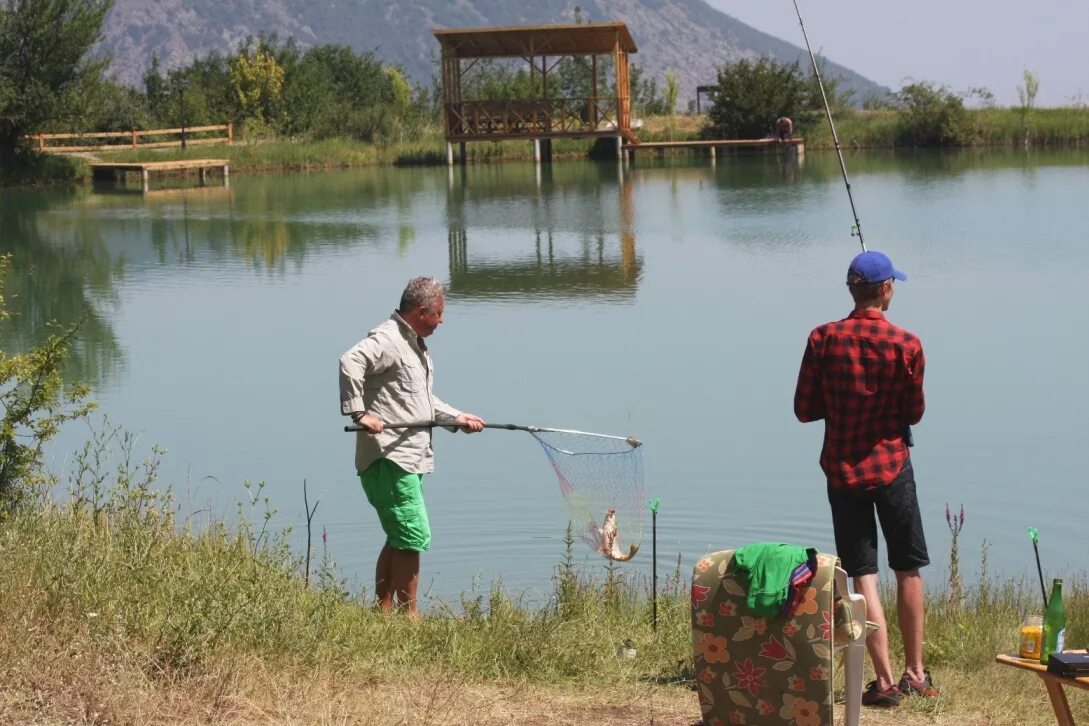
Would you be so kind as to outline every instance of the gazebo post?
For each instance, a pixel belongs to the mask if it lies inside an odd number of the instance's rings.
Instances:
[[[591,62],[592,82],[590,104],[589,122],[591,130],[597,130],[597,118],[598,82],[597,59],[597,54],[591,56]]]

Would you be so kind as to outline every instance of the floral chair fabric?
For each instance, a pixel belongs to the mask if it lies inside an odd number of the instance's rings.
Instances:
[[[864,632],[864,600],[861,612],[853,609],[833,585],[838,578],[845,590],[846,579],[835,576],[839,558],[825,554],[817,554],[817,572],[806,588],[793,616],[765,619],[749,613],[746,604],[746,579],[736,577],[732,549],[705,556],[695,564],[692,583],[692,627],[696,684],[704,722],[709,726],[732,724],[792,724],[798,726],[821,726],[833,724],[833,647],[849,642],[860,646],[852,671],[857,670],[857,689],[861,695],[861,645]],[[857,698],[848,699],[849,722],[857,722]]]

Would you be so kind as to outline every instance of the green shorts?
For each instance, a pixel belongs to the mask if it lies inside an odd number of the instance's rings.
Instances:
[[[375,508],[389,545],[396,550],[422,552],[430,549],[431,535],[422,489],[422,475],[405,471],[391,461],[383,458],[376,461],[365,470],[358,473],[365,493],[370,504]]]

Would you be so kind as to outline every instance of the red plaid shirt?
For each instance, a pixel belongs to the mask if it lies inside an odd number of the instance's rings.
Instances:
[[[924,412],[923,380],[925,361],[920,340],[915,335],[888,322],[880,310],[854,310],[846,319],[821,325],[810,333],[801,365],[794,402],[795,415],[802,423],[825,419],[825,433],[820,462],[831,486],[868,489],[891,484],[910,455],[904,439],[906,425],[918,423]]]

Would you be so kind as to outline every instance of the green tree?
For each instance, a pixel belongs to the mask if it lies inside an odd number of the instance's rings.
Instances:
[[[0,511],[19,505],[45,478],[42,469],[42,455],[44,444],[55,435],[65,421],[85,415],[94,405],[86,401],[89,390],[83,385],[66,386],[61,376],[61,369],[67,357],[69,343],[77,329],[73,327],[50,337],[45,344],[21,355],[8,355],[0,349],[0,401],[3,411],[0,421]],[[4,304],[2,284],[10,264],[10,256],[0,256],[0,324],[11,317]]]
[[[143,77],[146,106],[149,116],[154,119],[159,118],[166,103],[167,95],[166,82],[161,71],[161,66],[158,54],[153,51],[149,66]]]
[[[316,138],[348,137],[368,141],[376,141],[393,137],[398,133],[404,110],[402,106],[404,89],[397,80],[404,81],[402,74],[393,75],[370,53],[357,53],[347,46],[326,45],[310,48],[284,77],[284,105],[288,117],[285,122],[289,133],[307,133]]]
[[[632,64],[629,69],[629,82],[634,111],[637,116],[654,116],[667,114],[668,110],[665,96],[660,92],[656,79],[646,74],[640,66]]]
[[[1019,112],[1024,140],[1024,144],[1028,145],[1030,141],[1030,125],[1031,117],[1039,87],[1038,78],[1026,68],[1023,73],[1024,85],[1017,88],[1020,105]]]
[[[0,154],[11,154],[17,149],[21,136],[35,132],[49,121],[61,122],[71,114],[66,101],[85,84],[100,78],[107,62],[105,58],[90,59],[88,53],[99,37],[104,17],[111,6],[111,0],[0,0]]]
[[[73,127],[81,129],[100,131],[118,131],[148,127],[149,119],[146,97],[135,89],[108,78],[101,77],[96,80],[82,85],[78,93],[71,94],[69,104]]]
[[[753,61],[743,59],[719,69],[716,88],[712,93],[712,105],[708,112],[709,124],[703,133],[722,138],[761,138],[773,132],[776,119],[784,115],[793,118],[795,131],[811,125],[821,107],[819,96],[814,98],[812,81],[800,69],[799,63],[782,64],[766,57]]]
[[[679,90],[677,75],[672,71],[667,71],[665,76],[666,82],[665,100],[668,113],[672,117],[675,113]]]
[[[842,77],[828,77],[822,74],[820,82],[814,74],[807,75],[809,86],[809,93],[817,110],[823,110],[824,97],[826,98],[835,118],[840,118],[853,112],[855,107],[853,100],[855,94],[854,90],[848,89],[840,90],[842,85]],[[824,68],[826,64],[823,56],[817,56],[818,67]],[[824,96],[822,97],[821,88],[823,84]]]
[[[531,86],[529,74],[523,61],[517,68],[508,61],[497,59],[480,59],[473,67],[471,71],[462,77],[462,98],[471,101],[481,101],[534,98],[540,94],[540,80],[537,81],[537,89]],[[550,96],[563,95],[556,92],[556,80],[550,79]]]
[[[242,119],[247,122],[256,121],[262,124],[268,124],[279,120],[279,113],[284,81],[284,71],[271,52],[263,48],[253,50],[243,47],[229,63],[231,83],[237,99]]]
[[[897,93],[898,109],[898,143],[911,146],[949,146],[963,144],[970,140],[971,134],[968,114],[962,98],[944,86],[936,86],[927,82],[917,82],[906,85]]]

